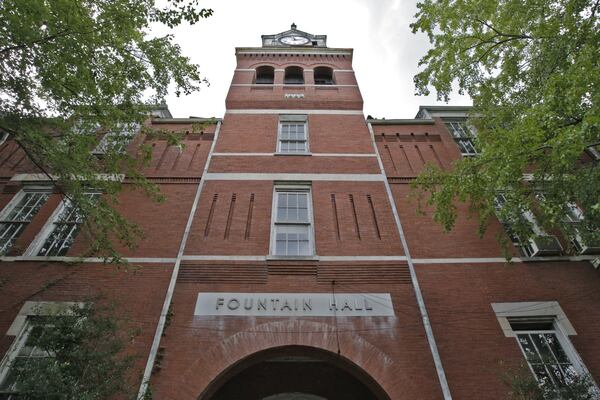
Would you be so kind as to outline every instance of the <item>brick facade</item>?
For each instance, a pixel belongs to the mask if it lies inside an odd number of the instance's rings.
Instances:
[[[60,195],[53,192],[0,264],[0,352],[7,353],[16,336],[5,335],[25,301],[78,301],[100,294],[119,303],[119,313],[128,324],[141,328],[130,349],[141,356],[131,379],[138,386],[145,367],[151,369],[150,384],[155,399],[244,398],[272,386],[281,393],[312,385],[299,383],[289,376],[303,356],[317,358],[325,375],[346,379],[378,399],[461,399],[501,399],[508,391],[500,378],[500,362],[517,363],[524,359],[516,339],[504,336],[491,303],[557,301],[578,334],[567,336],[592,376],[600,380],[600,275],[586,259],[569,257],[506,262],[495,236],[504,234],[501,224],[494,220],[483,239],[477,236],[477,223],[462,205],[455,229],[447,234],[427,215],[417,215],[415,198],[410,196],[410,184],[428,162],[446,170],[462,155],[440,117],[405,120],[365,120],[362,111],[362,97],[352,69],[352,50],[320,47],[236,49],[237,62],[223,120],[156,118],[147,123],[150,127],[185,132],[182,149],[138,134],[131,147],[144,142],[152,146],[152,161],[143,173],[160,188],[167,200],[158,205],[126,183],[118,209],[144,230],[145,236],[134,250],[121,249],[136,267],[120,270],[93,260],[71,264],[62,259],[27,257],[25,251],[60,202]],[[242,293],[352,293],[367,298],[374,293],[390,293],[395,316],[327,317],[195,316],[197,294],[209,292]],[[275,186],[292,184],[310,189],[314,253],[306,257],[280,257],[273,253],[273,198]],[[5,206],[26,184],[14,178],[17,174],[37,172],[11,140],[0,146],[1,206]],[[305,115],[310,154],[277,155],[279,119],[287,115]],[[295,65],[304,68],[304,85],[284,85],[284,68]],[[334,85],[315,85],[313,70],[324,65],[333,69]],[[255,84],[255,67],[274,66],[274,84]],[[284,354],[286,377],[278,386],[268,382],[278,371],[269,364]],[[85,250],[85,235],[79,235],[67,255],[73,259]],[[235,379],[248,384],[248,390],[225,387]],[[161,312],[166,302],[171,314],[161,330]],[[326,398],[353,398],[341,392]],[[315,385],[314,394],[322,393],[324,385]],[[286,98],[286,94],[303,94],[304,98]]]

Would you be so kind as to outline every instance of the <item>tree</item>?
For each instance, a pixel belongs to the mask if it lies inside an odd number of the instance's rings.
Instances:
[[[568,377],[562,385],[556,386],[549,382],[541,382],[537,380],[532,373],[528,365],[524,363],[516,367],[514,367],[502,362],[501,379],[508,389],[508,395],[507,400],[600,400],[600,394],[597,389],[592,378],[589,374],[576,375]]]
[[[119,133],[136,129],[148,115],[151,105],[161,102],[172,84],[177,95],[198,90],[203,81],[197,65],[181,54],[181,48],[173,42],[173,36],[152,37],[150,30],[152,25],[163,24],[171,28],[185,22],[192,24],[211,15],[213,10],[198,7],[198,0],[167,0],[155,6],[155,0],[69,0],[39,1],[7,0],[0,3],[0,132],[9,134],[21,147],[32,161],[78,209],[92,238],[89,253],[119,260],[115,239],[122,244],[131,247],[142,233],[114,209],[124,176],[136,183],[156,199],[161,199],[157,189],[143,178],[139,168],[149,157],[148,149],[141,146],[134,155],[123,150],[131,136]],[[102,144],[102,158],[91,154],[104,132],[112,132]],[[99,201],[85,195],[91,189],[105,194]]]
[[[95,305],[91,302],[74,305],[66,309],[57,310],[53,314],[30,318],[30,325],[25,347],[33,350],[35,356],[16,358],[11,366],[9,380],[3,384],[8,387],[13,385],[18,391],[18,398],[29,400],[87,400],[106,399],[116,394],[125,395],[130,398],[134,396],[127,372],[133,361],[133,357],[123,353],[123,349],[129,338],[129,332],[123,329],[113,316],[112,308]]]
[[[450,172],[430,167],[415,182],[421,196],[428,195],[427,203],[435,207],[434,218],[450,231],[457,218],[456,201],[467,202],[480,221],[480,233],[484,232],[490,217],[494,212],[494,197],[501,190],[507,200],[499,218],[511,222],[513,233],[523,240],[532,236],[531,222],[522,216],[532,209],[546,232],[560,227],[568,236],[579,235],[585,240],[597,240],[600,227],[600,169],[597,162],[584,162],[584,151],[592,151],[600,145],[600,21],[597,16],[600,1],[572,0],[424,0],[419,4],[415,22],[411,25],[413,32],[425,32],[433,46],[420,61],[421,71],[414,77],[417,94],[429,94],[432,86],[438,98],[447,101],[455,84],[460,92],[471,96],[474,106],[470,120],[475,129],[479,157],[458,160]],[[586,218],[578,224],[569,223],[566,217],[575,203],[583,210]]]

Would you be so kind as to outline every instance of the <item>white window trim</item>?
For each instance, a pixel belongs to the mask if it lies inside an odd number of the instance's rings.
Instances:
[[[449,133],[451,137],[454,141],[460,152],[463,157],[475,157],[479,155],[479,151],[475,148],[475,144],[472,140],[477,137],[477,133],[474,127],[468,123],[468,118],[443,118],[442,120],[446,129]],[[446,124],[450,123],[464,123],[471,136],[468,138],[463,138],[461,140],[469,140],[475,152],[463,152],[459,142],[461,138],[457,137],[454,136]]]
[[[491,304],[505,337],[513,337],[517,342],[517,334],[523,334],[535,332],[542,332],[542,330],[524,331],[514,331],[510,325],[509,318],[523,317],[553,317],[553,330],[548,332],[554,333],[577,373],[585,375],[589,373],[582,360],[568,337],[578,335],[557,301],[544,301],[542,302],[527,302],[493,303]],[[520,344],[516,343],[526,360],[528,360]],[[534,376],[536,374],[531,370]]]
[[[41,192],[46,193],[51,196],[52,192],[52,188],[46,185],[26,185],[17,193],[13,197],[7,204],[0,212],[0,220],[4,220],[12,211],[19,203],[27,193],[36,192]],[[35,218],[35,214],[31,219]],[[46,204],[44,203],[42,207]]]
[[[270,239],[269,255],[268,258],[272,259],[276,258],[285,259],[299,259],[316,258],[316,252],[313,205],[312,200],[312,189],[310,183],[302,182],[288,182],[284,183],[275,183],[273,190],[272,203]],[[297,256],[279,255],[275,253],[276,247],[276,225],[278,192],[295,192],[293,191],[307,193],[308,197],[307,201],[308,207],[309,233],[309,244],[310,254]]]
[[[310,142],[308,120],[308,115],[279,115],[279,118],[277,130],[277,136],[276,155],[310,155]],[[282,123],[304,123],[306,142],[306,146],[305,151],[301,152],[281,152],[281,144],[282,140],[281,138],[282,132],[281,134]]]
[[[575,330],[557,301],[544,301],[540,302],[521,302],[499,303],[492,303],[491,306],[495,313],[503,332],[506,337],[516,337],[516,333],[511,328],[508,318],[515,317],[535,317],[554,316],[562,331],[568,336],[577,335]]]
[[[60,203],[53,212],[44,225],[40,231],[36,236],[27,249],[24,254],[24,256],[29,257],[37,256],[41,248],[51,233],[53,232],[55,223],[62,212],[65,208],[67,203],[67,199],[63,198]],[[54,256],[41,256],[44,257],[56,257]]]
[[[84,303],[76,302],[59,302],[37,301],[26,301],[23,305],[6,333],[7,336],[17,336],[0,362],[0,382],[3,382],[9,372],[11,364],[18,354],[20,350],[26,342],[32,326],[28,322],[28,317],[39,316],[49,316],[61,314],[68,315],[68,311],[74,306],[83,306]]]

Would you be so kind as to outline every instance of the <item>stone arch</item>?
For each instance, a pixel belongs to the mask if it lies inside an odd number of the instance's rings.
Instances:
[[[389,400],[389,397],[379,382],[386,382],[386,370],[390,372],[393,363],[387,355],[355,333],[350,332],[336,333],[335,327],[328,324],[298,319],[292,319],[283,321],[274,321],[255,326],[251,329],[234,334],[208,350],[206,359],[223,361],[214,367],[209,384],[199,396],[198,400],[208,400],[227,382],[237,374],[262,360],[287,354],[304,355],[331,363],[347,372],[367,387],[374,395],[375,400]],[[338,340],[341,351],[338,354]]]

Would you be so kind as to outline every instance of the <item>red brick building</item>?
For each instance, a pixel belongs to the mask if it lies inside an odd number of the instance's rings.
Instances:
[[[565,237],[542,243],[516,243],[512,263],[507,263],[494,236],[504,228],[496,221],[481,240],[477,235],[477,224],[463,213],[454,230],[447,234],[426,215],[417,215],[415,202],[409,196],[411,182],[427,163],[450,169],[454,159],[475,154],[465,122],[467,107],[422,107],[414,120],[377,120],[364,118],[362,96],[352,68],[353,50],[327,47],[325,36],[307,34],[293,27],[288,32],[263,36],[261,48],[236,48],[237,61],[222,120],[172,117],[166,108],[155,111],[149,125],[185,133],[183,149],[152,138],[153,162],[144,172],[168,198],[158,205],[126,184],[120,210],[147,234],[135,250],[122,250],[136,270],[116,270],[97,259],[78,260],[86,244],[77,235],[77,223],[64,227],[58,216],[70,209],[10,139],[0,146],[1,207],[0,324],[0,383],[6,400],[11,398],[7,375],[11,361],[23,354],[29,318],[33,312],[102,294],[117,301],[122,318],[143,329],[130,348],[142,356],[134,372],[142,394],[148,383],[155,399],[501,399],[507,394],[500,362],[519,363],[527,351],[532,372],[551,383],[572,372],[600,377],[600,275],[590,262],[598,248],[580,245],[580,254],[565,254]],[[137,134],[131,146],[149,139]]]

